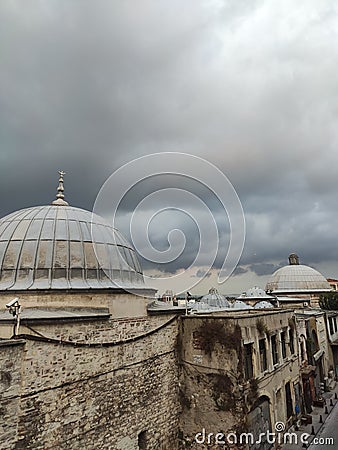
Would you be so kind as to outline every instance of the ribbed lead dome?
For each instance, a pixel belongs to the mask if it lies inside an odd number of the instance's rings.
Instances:
[[[292,264],[291,265],[285,266],[277,270],[269,279],[266,286],[266,290],[275,294],[284,293],[326,292],[331,290],[329,284],[323,275],[316,270],[306,265]]]
[[[217,289],[213,288],[211,288],[208,293],[202,297],[201,302],[205,303],[211,307],[230,307],[230,304],[224,295],[218,293]]]
[[[123,236],[100,217],[88,211],[69,206],[58,206],[50,205],[20,210],[0,219],[0,290],[68,289],[72,288],[77,289],[127,287],[141,287],[144,282],[141,268],[136,255],[134,251]]]

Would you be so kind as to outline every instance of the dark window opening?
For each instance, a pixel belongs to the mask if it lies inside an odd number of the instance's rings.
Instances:
[[[253,376],[253,371],[252,352],[252,344],[245,344],[244,347],[244,353],[245,363],[244,367],[245,371],[245,376],[247,380],[252,378]]]
[[[292,329],[289,329],[289,342],[290,354],[293,355],[295,353],[294,348],[294,333]]]
[[[329,325],[330,335],[333,335],[334,333],[333,318],[334,317],[329,317],[328,322],[329,320]]]
[[[141,450],[146,450],[147,448],[147,431],[143,431],[138,434],[138,449]]]
[[[265,339],[260,339],[259,342],[259,347],[260,365],[261,370],[263,373],[266,369],[267,371],[267,357],[266,350]]]
[[[281,334],[281,346],[282,358],[285,359],[286,357],[286,333],[284,330]]]
[[[293,407],[292,402],[291,391],[290,382],[287,382],[285,386],[286,401],[287,417],[288,419],[292,416],[293,412]]]
[[[278,352],[276,339],[276,335],[272,335],[274,336],[271,336],[271,349],[272,353],[273,365],[277,364],[278,362]]]

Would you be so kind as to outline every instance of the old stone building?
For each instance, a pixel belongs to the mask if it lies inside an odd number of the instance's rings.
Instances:
[[[276,422],[283,422],[287,428],[298,416],[302,409],[302,391],[299,378],[299,358],[294,314],[292,310],[275,308],[242,310],[243,302],[232,308],[225,299],[211,297],[206,299],[213,312],[186,316],[186,307],[175,307],[167,302],[153,302],[155,291],[145,287],[141,268],[134,251],[124,237],[101,218],[89,212],[68,205],[63,195],[63,175],[61,171],[56,201],[49,205],[16,211],[0,220],[0,449],[33,449],[94,449],[127,450],[148,449],[179,450],[186,448],[220,448],[213,441],[201,443],[204,433],[235,433],[273,430]],[[260,448],[272,448],[263,439]],[[254,448],[249,442],[236,448]],[[216,305],[229,310],[217,313]]]
[[[235,433],[238,437],[244,432],[250,432],[258,438],[258,434],[268,430],[273,430],[276,422],[283,422],[287,428],[300,412],[301,392],[299,380],[299,364],[295,325],[292,311],[286,310],[281,311],[273,310],[266,311],[245,310],[215,313],[211,315],[185,316],[181,318],[180,345],[182,367],[180,385],[183,408],[181,419],[181,426],[184,433],[184,442],[188,448],[219,448],[214,437],[219,433]],[[265,449],[272,448],[263,438],[259,448]],[[203,434],[212,434],[208,440],[206,436],[202,445]],[[241,446],[238,441],[238,448],[246,448]]]
[[[320,404],[323,392],[330,389],[330,384],[335,383],[332,373],[332,360],[325,322],[325,313],[318,309],[309,309],[307,310],[297,310],[295,313],[299,346],[300,362],[301,360],[300,371],[303,388],[304,410],[308,413],[312,411],[312,407],[318,403]]]
[[[325,311],[326,321],[326,326],[329,344],[330,360],[331,366],[330,364],[330,369],[332,369],[333,373],[336,378],[338,377],[338,311]]]
[[[63,196],[63,175],[61,172],[57,198],[51,205],[25,209],[5,216],[0,223],[0,449],[95,449],[177,448],[180,405],[178,398],[178,368],[176,361],[177,317],[172,315],[149,316],[147,312],[148,297],[154,296],[154,291],[145,288],[142,272],[134,251],[120,233],[99,217],[87,211],[69,206]]]

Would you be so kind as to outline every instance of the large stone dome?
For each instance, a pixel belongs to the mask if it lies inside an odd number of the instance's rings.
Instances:
[[[330,285],[322,274],[316,270],[308,266],[299,264],[299,259],[297,255],[291,254],[289,257],[290,264],[279,269],[272,274],[266,285],[266,291],[276,294],[303,293],[316,293],[331,291]]]
[[[21,210],[8,215],[0,220],[0,290],[72,289],[105,288],[120,287],[124,288],[143,287],[144,280],[139,262],[134,251],[123,236],[100,217],[88,211],[70,206],[61,199],[48,206],[34,207]]]

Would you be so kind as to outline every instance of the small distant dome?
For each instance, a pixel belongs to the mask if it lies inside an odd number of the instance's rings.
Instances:
[[[218,307],[222,308],[226,307],[230,307],[230,304],[224,295],[218,293],[218,292],[215,288],[211,288],[208,293],[208,294],[202,297],[201,302],[205,303],[210,306],[213,307]]]
[[[256,298],[261,297],[269,297],[269,296],[263,289],[256,286],[252,288],[251,288],[246,291],[246,297],[252,297]]]
[[[235,309],[252,309],[253,307],[244,302],[240,300],[236,300],[232,305],[232,308]]]
[[[187,305],[189,307],[193,310],[191,311],[210,311],[210,306],[207,304],[203,302],[196,302],[194,303],[189,301]]]
[[[271,297],[273,296],[267,294],[262,288],[255,286],[255,287],[248,289],[245,293],[241,294],[238,298],[239,300],[244,299],[242,300],[248,299],[252,299],[250,300],[257,299],[264,299],[268,300],[274,297]]]
[[[259,302],[254,305],[254,309],[272,308],[275,307],[269,302],[264,300]]]
[[[266,287],[266,291],[276,294],[301,293],[311,293],[309,292],[317,293],[330,291],[330,285],[322,274],[316,270],[308,266],[299,264],[299,259],[297,255],[291,254],[289,258],[290,264],[281,268],[274,272],[268,281]]]

